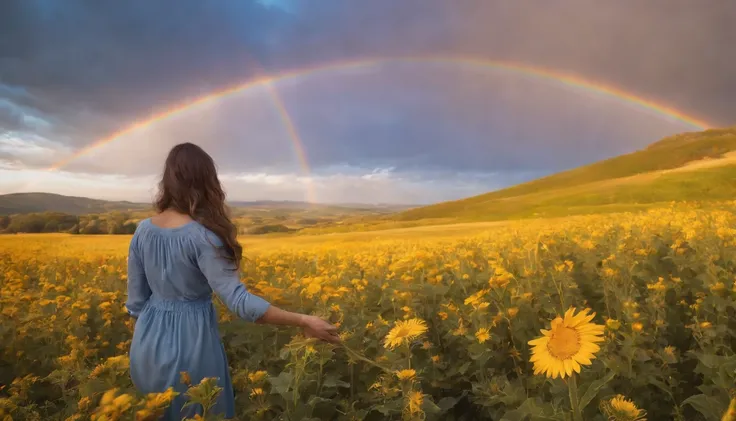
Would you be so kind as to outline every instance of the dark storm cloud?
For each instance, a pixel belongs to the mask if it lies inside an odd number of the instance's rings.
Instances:
[[[736,103],[731,99],[736,93],[736,48],[732,48],[736,35],[736,1],[649,0],[645,1],[629,0],[607,1],[570,0],[558,1],[528,0],[519,2],[505,1],[476,2],[475,14],[460,7],[448,9],[450,29],[457,47],[472,54],[485,54],[490,51],[494,55],[569,71],[618,86],[664,102],[669,105],[718,125],[736,125]]]
[[[203,2],[199,0],[160,1],[0,0],[0,85],[21,89],[28,95],[0,94],[8,102],[0,107],[0,130],[26,132],[79,147],[181,101],[247,80],[260,73],[369,56],[463,54],[494,59],[510,59],[580,74],[652,97],[717,124],[736,124],[736,49],[731,45],[736,37],[736,3],[728,1],[703,3],[687,0],[615,1],[556,0],[502,1],[381,0],[261,1]],[[338,163],[415,168],[439,167],[473,171],[530,168],[551,171],[576,165],[646,144],[665,134],[687,128],[606,105],[600,113],[582,112],[581,102],[523,80],[499,79],[480,89],[476,78],[437,79],[412,67],[408,75],[394,69],[360,85],[341,84],[328,79],[283,89],[285,100],[303,136],[310,162],[317,167]],[[157,146],[185,138],[208,144],[213,137],[226,138],[213,146],[227,168],[295,165],[293,152],[272,114],[263,117],[270,125],[237,124],[243,117],[223,108],[220,118],[211,113],[209,122],[194,113],[156,131]],[[252,116],[264,114],[268,99],[248,105]],[[19,112],[47,121],[52,127],[41,130]],[[85,169],[102,171],[110,167],[103,161]],[[134,174],[143,171],[143,166],[126,168]],[[140,136],[140,149],[152,139]]]
[[[422,64],[393,63],[375,67],[369,72],[325,72],[273,85],[286,106],[311,170],[319,174],[328,174],[340,165],[368,171],[378,168],[393,168],[396,173],[425,173],[443,171],[459,173],[506,173],[521,172],[550,173],[637,149],[670,133],[687,130],[689,126],[675,124],[659,115],[644,113],[638,108],[623,107],[621,100],[592,97],[590,92],[534,79],[526,79],[517,85],[518,74],[448,63],[428,67]],[[157,172],[169,148],[180,141],[190,141],[201,145],[210,152],[224,172],[302,173],[300,157],[281,114],[265,88],[257,87],[235,96],[194,108],[142,130],[129,134],[73,163],[72,168],[82,171],[142,175]]]
[[[342,58],[344,53],[361,54],[386,52],[383,35],[377,38],[353,31],[347,38],[345,32],[358,22],[379,33],[406,19],[415,20],[406,13],[415,10],[416,2],[407,2],[388,10],[372,6],[359,8],[366,14],[356,13],[339,2],[301,3],[296,13],[250,1],[208,3],[197,0],[182,0],[175,2],[125,1],[98,1],[11,0],[0,2],[0,82],[23,86],[38,96],[31,104],[41,113],[57,116],[61,122],[60,131],[71,133],[80,144],[108,133],[126,124],[176,103],[247,79],[268,70],[303,65],[307,62]],[[407,35],[406,31],[394,31],[397,38]]]

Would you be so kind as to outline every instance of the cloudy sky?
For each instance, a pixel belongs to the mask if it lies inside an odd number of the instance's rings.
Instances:
[[[489,191],[640,148],[667,135],[701,128],[626,100],[562,82],[482,63],[501,62],[571,75],[593,84],[602,84],[670,108],[712,126],[736,125],[736,24],[736,3],[730,1],[652,0],[591,1],[587,0],[274,0],[170,1],[4,0],[0,2],[0,193],[43,191],[110,199],[150,201],[168,148],[185,141],[201,144],[216,160],[231,200],[314,200],[322,202],[421,203],[449,200]],[[240,85],[267,75],[276,76],[270,84],[255,84],[218,99],[198,104],[117,137],[102,146],[79,151],[168,109],[176,108],[214,92]]]

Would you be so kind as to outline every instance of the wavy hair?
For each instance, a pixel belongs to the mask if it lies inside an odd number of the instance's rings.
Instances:
[[[223,243],[223,247],[219,248],[223,257],[234,265],[235,270],[239,269],[242,258],[242,247],[237,240],[237,228],[231,219],[229,209],[225,203],[226,196],[218,177],[216,166],[213,159],[200,147],[191,143],[184,143],[174,146],[170,151],[166,160],[162,178],[159,184],[159,191],[154,206],[159,213],[169,209],[187,215],[207,228],[217,235]]]

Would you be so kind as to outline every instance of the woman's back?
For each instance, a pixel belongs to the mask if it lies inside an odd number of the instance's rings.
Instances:
[[[130,291],[127,307],[130,314],[137,317],[150,297],[155,301],[208,301],[214,289],[229,309],[244,319],[254,321],[265,312],[269,304],[259,297],[249,294],[240,280],[238,271],[233,269],[219,253],[219,248],[223,246],[222,241],[212,232],[196,221],[190,221],[172,228],[159,227],[149,218],[140,223],[131,241],[129,253],[129,277],[145,278],[146,282],[139,283],[140,289]]]
[[[198,256],[202,253],[204,247],[214,247],[207,240],[208,236],[211,242],[218,242],[217,237],[207,232],[206,228],[194,221],[172,228],[160,227],[148,218],[140,223],[131,242],[131,252],[137,253],[139,262],[152,293],[152,297],[168,300],[193,301],[208,298],[212,291],[197,261]]]

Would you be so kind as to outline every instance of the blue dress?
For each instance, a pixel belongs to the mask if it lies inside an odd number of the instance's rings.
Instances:
[[[231,271],[229,262],[222,257],[216,247],[222,247],[223,243],[215,234],[197,222],[192,222],[176,228],[159,228],[148,219],[140,223],[130,243],[128,262],[128,294],[126,309],[132,317],[137,318],[130,350],[130,373],[134,385],[141,393],[162,392],[171,387],[180,393],[165,414],[164,420],[180,420],[202,412],[197,404],[181,409],[187,398],[183,394],[187,388],[180,381],[180,371],[188,372],[194,385],[206,377],[217,377],[222,391],[216,406],[211,412],[222,414],[227,418],[234,418],[234,395],[226,356],[219,332],[216,313],[211,300],[212,291],[216,293],[231,311],[247,321],[257,321],[270,306],[267,301],[248,292],[237,271]]]

